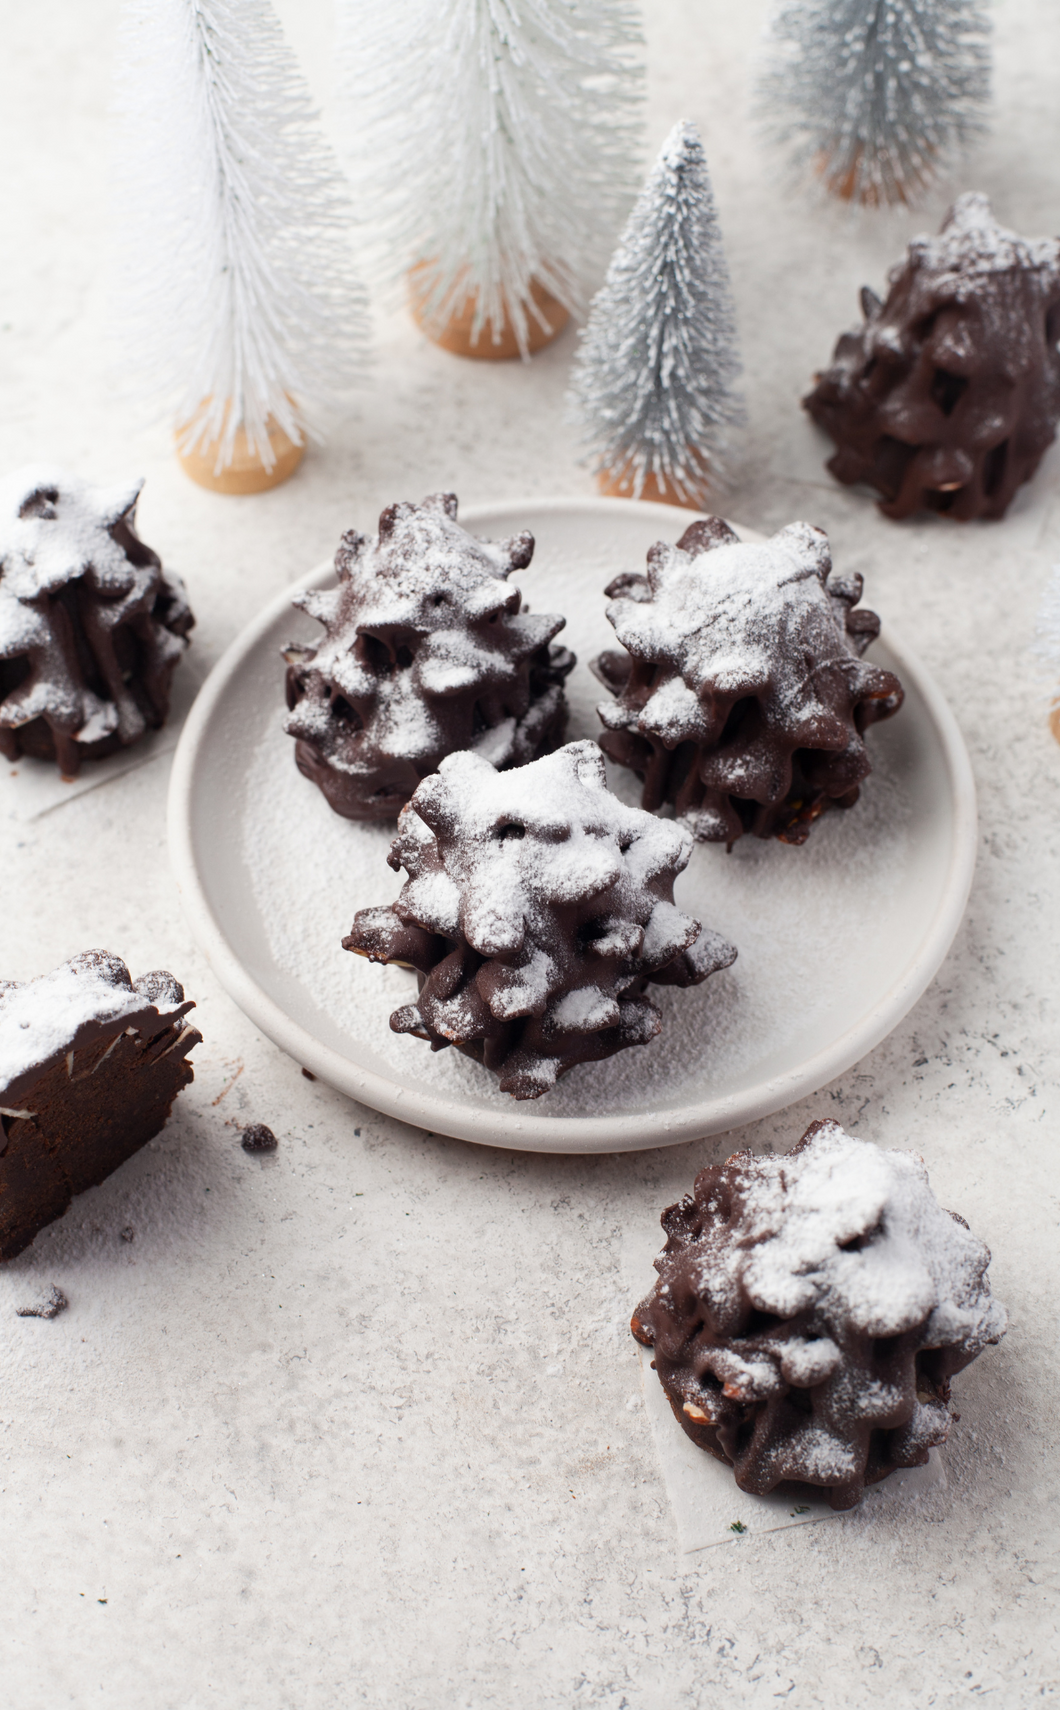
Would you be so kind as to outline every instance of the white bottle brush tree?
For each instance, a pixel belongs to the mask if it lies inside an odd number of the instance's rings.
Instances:
[[[771,21],[769,53],[758,91],[764,126],[776,141],[792,145],[795,164],[812,166],[830,193],[870,207],[910,203],[924,191],[951,155],[981,131],[989,89],[988,22],[982,0],[785,0]]]
[[[118,177],[122,247],[117,309],[125,366],[138,389],[173,411],[181,453],[208,452],[218,475],[231,460],[239,431],[267,471],[276,461],[269,430],[275,425],[297,446],[357,378],[366,342],[366,307],[350,251],[351,212],[344,181],[268,0],[131,0],[121,24],[118,74],[120,137]]]
[[[630,216],[603,286],[594,300],[573,369],[568,405],[594,457],[602,488],[627,496],[661,498],[674,504],[697,505],[723,477],[725,452],[744,412],[733,386],[740,371],[730,285],[704,152],[695,125],[684,120],[673,128]]]
[[[506,332],[523,356],[583,305],[587,287],[600,277],[635,184],[642,92],[638,14],[629,0],[381,0],[338,0],[344,111],[358,206],[377,229],[379,274],[392,282],[408,275],[424,328],[438,339],[458,316],[468,321],[469,354],[488,355]]]

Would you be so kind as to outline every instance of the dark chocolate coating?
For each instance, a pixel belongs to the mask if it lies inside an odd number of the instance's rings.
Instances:
[[[623,573],[604,590],[612,600],[607,614],[628,651],[603,653],[590,667],[616,698],[597,709],[607,729],[598,741],[610,759],[633,770],[643,781],[642,807],[655,813],[667,802],[699,841],[733,843],[745,832],[799,846],[827,806],[852,807],[872,766],[862,737],[868,726],[897,712],[904,694],[894,674],[860,660],[881,626],[875,613],[857,607],[863,579],[833,575],[826,536],[806,523],[792,524],[763,546],[742,543],[720,517],[693,522],[674,548],[660,542],[648,552],[648,575]],[[715,557],[725,547],[736,556]]]
[[[879,509],[896,520],[926,509],[960,520],[1002,518],[1019,486],[1032,478],[1060,420],[1060,242],[1022,240],[997,228],[984,197],[966,194],[949,213],[938,240],[918,239],[910,245],[906,262],[891,272],[889,293],[883,303],[866,287],[861,294],[863,326],[839,338],[832,363],[802,404],[839,447],[826,466],[844,484],[865,482],[882,494]]]
[[[284,727],[296,740],[295,760],[301,772],[319,787],[335,812],[353,819],[394,820],[421,781],[450,753],[473,748],[503,767],[522,765],[561,743],[568,715],[562,683],[576,661],[566,649],[550,644],[566,620],[557,615],[531,615],[505,577],[529,565],[535,544],[529,530],[498,544],[478,540],[457,525],[457,497],[438,493],[417,504],[397,503],[382,512],[374,541],[349,530],[335,555],[338,589],[309,593],[295,602],[326,626],[327,639],[316,647],[293,645],[286,649],[288,718]]]
[[[688,861],[692,842],[677,827],[625,806],[606,789],[603,762],[595,743],[573,743],[517,773],[497,774],[471,754],[452,755],[417,791],[402,816],[388,863],[410,875],[394,907],[361,909],[343,947],[373,960],[416,969],[420,998],[391,1015],[391,1028],[428,1041],[436,1051],[452,1044],[498,1075],[501,1089],[518,1099],[537,1098],[579,1063],[599,1060],[654,1038],[661,1026],[659,1010],[645,995],[647,984],[692,986],[736,959],[733,947],[673,906],[673,880]],[[474,813],[466,807],[469,781],[478,795]],[[480,804],[488,791],[491,807],[483,819]]]
[[[30,1114],[0,1114],[0,1261],[12,1258],[24,1249],[45,1226],[63,1215],[74,1196],[99,1183],[164,1127],[175,1097],[194,1077],[187,1055],[202,1036],[182,1018],[193,1005],[169,974],[153,973],[132,984],[121,960],[96,951],[73,960],[143,1000],[117,1019],[86,1020],[56,1049],[52,1043],[35,1063],[0,1087],[0,1106]],[[19,990],[5,982],[4,991]]]
[[[57,762],[64,776],[76,776],[83,760],[103,757],[135,742],[148,729],[160,728],[168,715],[172,677],[195,621],[178,579],[165,575],[159,556],[138,537],[134,524],[139,487],[108,508],[106,491],[99,494],[98,529],[124,558],[125,574],[82,560],[75,528],[66,575],[51,573],[45,586],[20,601],[25,613],[24,640],[17,634],[6,647],[0,634],[0,753],[11,762],[24,755]],[[96,491],[58,474],[22,496],[18,520],[38,519],[37,551],[61,555],[66,503],[92,498]],[[89,707],[110,727],[99,735],[77,739],[90,723]],[[7,561],[0,563],[0,577],[12,571]],[[59,553],[48,536],[54,529]]]
[[[247,1153],[260,1154],[275,1151],[279,1145],[274,1133],[268,1126],[260,1123],[253,1123],[244,1128],[241,1138],[241,1146]]]
[[[784,1169],[794,1176],[802,1155],[835,1132],[847,1146],[877,1152],[865,1142],[852,1141],[832,1122],[814,1122],[787,1158],[740,1153],[697,1174],[693,1193],[662,1213],[667,1245],[655,1263],[660,1279],[630,1321],[634,1337],[655,1352],[653,1362],[677,1421],[693,1442],[733,1468],[739,1488],[761,1496],[787,1480],[823,1488],[837,1510],[856,1505],[865,1487],[900,1467],[922,1465],[951,1429],[950,1380],[1005,1332],[1005,1310],[991,1298],[986,1272],[991,1255],[955,1213],[944,1213],[931,1196],[921,1165],[922,1195],[937,1221],[950,1224],[955,1248],[941,1288],[910,1309],[910,1244],[924,1241],[914,1212],[901,1231],[897,1272],[888,1286],[886,1249],[888,1208],[873,1228],[840,1223],[833,1242],[812,1227],[816,1206],[804,1202],[793,1214]],[[789,1313],[762,1309],[750,1295],[754,1255],[782,1231],[785,1213],[797,1221],[792,1247],[799,1259],[788,1278],[764,1272],[779,1295],[794,1289],[801,1305]],[[852,1310],[821,1280],[827,1264],[852,1281],[847,1291],[858,1307]],[[772,1192],[765,1215],[754,1194],[768,1175],[773,1188],[780,1173],[780,1193]],[[864,1264],[871,1298],[867,1311],[855,1267]],[[914,1291],[920,1259],[912,1253]],[[884,1315],[884,1325],[869,1323],[874,1313]]]

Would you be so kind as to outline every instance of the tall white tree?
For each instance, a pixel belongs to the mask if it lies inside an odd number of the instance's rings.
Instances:
[[[118,283],[118,327],[128,371],[139,387],[173,409],[183,452],[216,447],[216,472],[230,461],[238,429],[268,469],[274,460],[267,428],[270,417],[298,445],[355,378],[366,346],[366,307],[350,249],[351,210],[341,171],[319,127],[309,94],[268,0],[130,0],[122,18],[118,64],[120,253]]]
[[[496,340],[506,317],[525,356],[530,324],[543,319],[530,291],[534,280],[569,311],[577,313],[604,266],[635,184],[642,90],[640,22],[632,0],[381,0],[339,0],[341,77],[357,201],[379,233],[378,270],[392,280],[418,268],[424,323],[436,333],[473,301],[472,342],[490,321]]]
[[[982,0],[783,0],[771,22],[768,55],[758,92],[765,127],[780,142],[793,143],[796,164],[812,164],[830,193],[870,206],[905,204],[921,194],[952,152],[980,132],[989,91],[988,21]]]
[[[682,120],[671,131],[628,221],[602,287],[593,302],[574,365],[569,400],[572,417],[580,424],[601,476],[610,477],[635,498],[648,488],[682,503],[698,503],[721,477],[731,432],[743,419],[743,408],[733,386],[740,371],[729,277],[703,148],[695,124]]]

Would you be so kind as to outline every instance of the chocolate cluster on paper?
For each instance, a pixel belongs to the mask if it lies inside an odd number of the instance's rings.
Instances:
[[[762,1496],[787,1479],[823,1488],[836,1509],[856,1504],[864,1488],[899,1468],[921,1465],[951,1431],[950,1379],[1005,1333],[1006,1311],[992,1296],[986,1274],[991,1255],[958,1215],[941,1209],[930,1188],[924,1163],[915,1154],[885,1150],[848,1136],[834,1121],[815,1122],[790,1154],[759,1156],[743,1152],[698,1173],[692,1194],[662,1214],[667,1246],[656,1261],[659,1280],[632,1317],[632,1334],[653,1351],[655,1368],[681,1428],[701,1447],[732,1466],[740,1488]]]

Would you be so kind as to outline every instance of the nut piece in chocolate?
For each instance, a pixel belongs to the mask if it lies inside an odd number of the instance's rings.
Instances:
[[[183,1017],[194,1006],[169,972],[155,971],[132,981],[123,960],[107,951],[86,951],[53,971],[27,983],[0,982],[0,1260],[19,1254],[45,1226],[64,1214],[73,1196],[99,1183],[164,1127],[176,1094],[194,1078],[187,1054],[202,1037]]]
[[[458,525],[456,496],[436,493],[419,504],[395,503],[382,512],[374,540],[351,531],[344,535],[335,559],[338,587],[308,592],[294,602],[324,625],[327,636],[317,646],[287,646],[287,732],[296,739],[295,763],[319,787],[334,811],[352,819],[394,820],[417,786],[451,752],[470,749],[500,768],[523,765],[560,744],[568,717],[563,682],[575,662],[572,653],[551,643],[566,621],[560,615],[525,612],[519,590],[506,584],[510,572],[528,567],[535,545],[529,530],[501,542],[480,541]]]
[[[920,237],[910,245],[905,263],[892,270],[885,303],[866,287],[861,294],[863,326],[839,338],[831,368],[819,377],[803,405],[839,448],[826,466],[843,484],[865,482],[881,493],[880,510],[896,520],[925,509],[961,520],[1002,518],[1019,486],[1032,478],[1060,419],[1060,239],[1024,239],[996,224],[986,196],[969,192],[957,199],[937,238]]]
[[[61,469],[32,465],[0,481],[0,753],[11,762],[24,755],[57,762],[64,777],[76,777],[83,759],[98,758],[130,745],[167,719],[172,675],[187,646],[194,620],[180,579],[163,571],[160,559],[135,533],[135,512],[142,481],[100,489]]]
[[[632,1317],[631,1332],[654,1352],[654,1365],[677,1421],[695,1443],[732,1467],[740,1489],[762,1496],[786,1479],[822,1487],[836,1510],[856,1505],[864,1488],[899,1468],[926,1464],[930,1448],[946,1441],[953,1421],[949,1406],[951,1378],[1006,1332],[1006,1311],[992,1296],[986,1274],[991,1255],[958,1215],[940,1208],[917,1154],[882,1149],[849,1136],[834,1121],[817,1121],[786,1156],[739,1154],[698,1173],[692,1194],[663,1212],[666,1246],[655,1263],[660,1279]]]
[[[896,676],[860,658],[881,627],[875,613],[857,608],[863,579],[833,574],[827,536],[807,522],[793,523],[762,544],[743,543],[723,520],[714,516],[691,524],[674,547],[660,541],[648,553],[648,575],[625,573],[609,583],[607,616],[626,652],[608,651],[590,665],[615,698],[597,708],[605,729],[599,744],[612,760],[631,769],[643,780],[642,807],[655,813],[667,803],[697,840],[733,843],[745,833],[801,845],[826,806],[852,807],[872,766],[862,735],[869,725],[898,711],[904,694]]]
[[[499,1076],[500,1089],[519,1099],[537,1098],[579,1063],[606,1058],[629,1046],[647,1044],[661,1029],[661,1014],[645,993],[647,983],[688,987],[735,960],[734,947],[676,908],[673,883],[690,858],[693,842],[684,829],[624,804],[606,787],[604,762],[596,743],[582,740],[515,771],[501,773],[472,753],[453,754],[419,787],[401,817],[389,864],[409,876],[393,907],[361,909],[343,946],[369,959],[416,969],[420,996],[391,1015],[390,1027],[430,1042],[435,1051],[453,1044]]]

